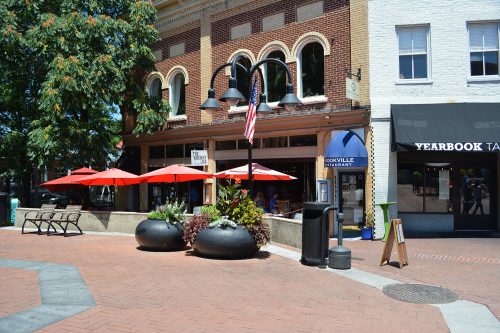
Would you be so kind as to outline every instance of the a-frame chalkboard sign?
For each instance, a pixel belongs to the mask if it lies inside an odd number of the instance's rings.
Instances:
[[[392,219],[388,230],[388,234],[381,261],[380,266],[384,265],[385,263],[389,263],[390,258],[394,241],[398,242],[397,243],[397,251],[399,259],[399,268],[401,269],[404,265],[408,265],[408,258],[405,245],[405,241],[403,231],[402,224],[400,219]]]

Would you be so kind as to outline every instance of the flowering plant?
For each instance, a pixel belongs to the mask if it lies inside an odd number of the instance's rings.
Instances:
[[[206,228],[235,228],[239,225],[247,229],[255,240],[257,246],[260,247],[270,241],[270,230],[268,225],[262,221],[264,211],[256,205],[254,201],[249,197],[247,189],[242,189],[239,179],[235,179],[233,184],[230,183],[226,186],[220,186],[216,204],[212,206],[205,206],[202,210],[201,215],[195,215],[187,224],[185,231],[189,235],[184,238],[192,243],[198,232]]]

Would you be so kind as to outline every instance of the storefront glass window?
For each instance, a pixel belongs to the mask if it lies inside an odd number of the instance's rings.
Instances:
[[[290,147],[311,146],[316,146],[317,144],[317,136],[315,135],[303,135],[299,136],[290,136]]]
[[[490,169],[486,168],[461,168],[460,173],[461,177],[460,182],[460,193],[461,215],[490,215],[490,190],[491,186],[490,177]]]
[[[423,165],[415,164],[399,164],[398,167],[397,177],[398,207],[400,212],[423,212],[424,184],[424,172]]]
[[[263,138],[262,141],[262,148],[276,148],[287,147],[288,136],[284,136],[283,137],[279,137]]]
[[[240,139],[242,140],[238,140],[238,149],[248,149],[249,145],[249,143],[247,139]],[[261,140],[259,139],[254,139],[252,148],[255,149],[259,149]]]
[[[165,150],[163,145],[161,146],[150,146],[149,149],[149,158],[154,159],[161,159],[165,158]]]
[[[236,140],[230,140],[228,141],[217,141],[216,144],[216,150],[235,150],[236,148]]]
[[[180,158],[184,157],[184,149],[183,144],[177,144],[175,145],[167,145],[166,148],[166,157],[169,158]]]
[[[184,145],[185,151],[185,157],[191,157],[191,151],[194,150],[203,150],[204,148],[203,143],[187,143]]]

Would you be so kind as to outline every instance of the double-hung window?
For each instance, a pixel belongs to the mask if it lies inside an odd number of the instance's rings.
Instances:
[[[474,77],[489,76],[493,75],[498,76],[499,74],[499,23],[487,22],[489,23],[471,23],[468,25],[469,39],[470,63],[470,76]]]
[[[429,26],[407,26],[403,27],[398,27],[397,31],[399,51],[399,80],[426,80],[430,79],[429,63]]]

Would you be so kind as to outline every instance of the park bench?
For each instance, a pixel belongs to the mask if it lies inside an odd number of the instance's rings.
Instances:
[[[47,232],[47,236],[51,235],[50,234],[50,227],[52,227],[56,233],[57,232],[54,224],[56,224],[63,230],[65,238],[67,236],[67,229],[70,224],[74,225],[80,232],[80,234],[84,234],[78,225],[78,222],[81,215],[80,211],[82,207],[81,205],[67,205],[64,211],[56,211],[50,219],[48,223]]]
[[[29,211],[25,214],[23,223],[22,228],[22,234],[25,234],[24,229],[27,222],[33,223],[38,229],[38,234],[42,234],[41,226],[44,222],[48,224],[53,215],[55,210],[56,206],[55,204],[43,204],[39,210],[33,211]]]

